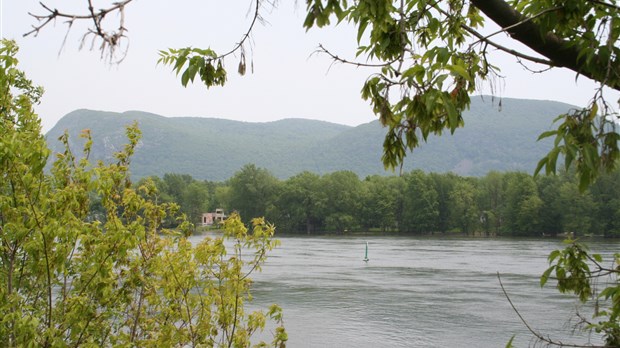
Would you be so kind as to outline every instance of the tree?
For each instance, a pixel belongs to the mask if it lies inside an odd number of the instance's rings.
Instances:
[[[208,188],[204,182],[192,181],[187,187],[183,196],[182,206],[191,222],[196,223],[200,221],[202,214],[208,211],[209,205],[209,195]]]
[[[443,233],[447,232],[450,227],[449,214],[449,204],[450,206],[449,196],[454,184],[458,178],[453,173],[443,174],[431,173],[430,177],[433,181],[435,190],[437,192],[438,206],[438,230]]]
[[[500,232],[502,224],[502,215],[504,200],[503,175],[500,173],[491,171],[485,177],[481,179],[481,185],[480,207],[482,211],[482,217],[484,230],[487,235],[492,234],[496,235]]]
[[[477,189],[470,181],[463,179],[456,182],[450,194],[451,202],[450,206],[452,219],[456,225],[463,233],[472,234],[475,232],[475,227],[479,219],[479,210],[476,203]]]
[[[620,182],[620,169],[610,173],[604,174],[590,189],[594,201],[597,206],[597,213],[594,219],[595,225],[594,231],[604,231],[605,237],[615,237],[620,236],[620,188],[617,183]]]
[[[557,176],[543,176],[537,178],[536,182],[542,203],[541,210],[544,212],[541,214],[540,227],[540,232],[546,235],[553,236],[557,236],[557,234],[564,231],[563,222],[562,220],[564,208],[559,201],[561,181]]]
[[[247,164],[230,179],[230,208],[237,211],[244,216],[265,216],[273,202],[273,198],[276,192],[278,181],[268,170],[256,167],[254,164]]]
[[[321,190],[321,178],[316,174],[308,172],[303,172],[288,179],[284,183],[276,201],[277,216],[280,217],[278,226],[289,231],[304,231],[309,234],[322,225],[323,219],[324,208],[326,201],[326,193]]]
[[[526,0],[509,2],[504,0],[436,1],[417,0],[385,1],[307,0],[305,28],[324,27],[332,20],[350,23],[357,27],[358,55],[367,59],[362,63],[343,59],[325,48],[320,49],[339,62],[378,69],[362,86],[362,97],[369,101],[387,131],[384,146],[383,163],[390,168],[402,163],[407,151],[416,147],[431,134],[437,134],[463,126],[462,111],[466,109],[479,83],[497,75],[498,70],[488,53],[490,49],[502,51],[519,60],[547,68],[564,67],[599,83],[589,104],[559,116],[557,129],[543,133],[540,138],[555,137],[554,147],[539,163],[536,172],[555,173],[559,156],[564,155],[565,168],[575,165],[581,191],[585,190],[603,171],[616,168],[620,152],[618,145],[620,136],[616,128],[618,115],[604,97],[604,87],[620,91],[620,72],[618,39],[620,35],[619,7],[612,0],[570,1]],[[181,84],[186,85],[197,77],[208,87],[225,84],[227,75],[223,62],[237,52],[238,71],[242,76],[247,69],[245,45],[264,5],[273,2],[255,0],[253,20],[247,32],[229,52],[219,54],[210,49],[186,48],[162,51],[160,62],[171,66],[181,77]],[[41,21],[30,33],[36,33],[57,18],[67,19],[70,25],[77,20],[90,20],[94,26],[86,34],[100,38],[102,50],[113,53],[126,38],[124,10],[133,0],[114,3],[110,8],[95,11],[89,0],[87,14],[82,16],[51,9],[43,3],[46,14],[34,17]],[[514,223],[526,223],[543,203],[535,191],[530,191],[520,206],[521,210]],[[107,31],[101,23],[115,11],[122,12],[118,29]],[[506,32],[512,41],[507,47],[495,41],[495,36]],[[618,344],[617,332],[604,330],[610,344]],[[486,35],[482,33],[492,20],[501,29]],[[616,307],[605,323],[618,326]],[[518,192],[514,187],[507,194],[507,202],[515,202]],[[519,49],[518,42],[533,50],[535,55]],[[582,288],[589,282],[579,282],[571,290]],[[567,271],[567,264],[558,264],[555,269]],[[616,300],[611,289],[605,295]],[[620,285],[615,284],[615,293],[620,293]]]
[[[366,188],[365,192],[367,192],[363,208],[363,214],[362,218],[365,223],[365,227],[379,227],[384,231],[391,230],[398,227],[398,219],[402,212],[403,193],[405,184],[404,180],[400,177],[384,177],[373,175],[365,179],[363,183]]]
[[[560,186],[558,199],[560,204],[563,208],[563,215],[562,220],[564,229],[567,231],[574,232],[575,236],[592,233],[593,231],[591,227],[593,222],[592,218],[595,213],[594,204],[592,197],[589,191],[583,192],[579,192],[576,184],[570,181],[566,181]]]
[[[539,196],[535,181],[531,176],[525,173],[511,173],[504,176],[506,188],[504,213],[502,215],[504,218],[503,228],[506,233],[514,235],[531,235],[539,232],[540,209],[543,203]]]
[[[598,176],[601,168],[613,169],[619,156],[618,142],[620,136],[616,130],[618,115],[604,98],[604,87],[620,91],[620,67],[618,63],[620,22],[616,2],[607,0],[562,2],[541,0],[511,2],[503,0],[437,1],[415,0],[383,1],[307,0],[304,28],[325,27],[333,21],[348,23],[357,27],[358,56],[367,58],[363,63],[344,59],[320,45],[320,50],[338,62],[375,69],[362,88],[362,97],[370,102],[383,125],[388,129],[384,144],[383,162],[388,168],[400,164],[408,151],[416,147],[431,134],[440,134],[446,130],[453,132],[464,124],[460,113],[469,106],[470,96],[481,82],[498,77],[499,67],[492,61],[491,50],[496,50],[533,65],[528,69],[567,68],[600,84],[588,106],[558,116],[559,129],[544,133],[541,137],[556,136],[555,146],[539,164],[537,171],[555,172],[558,156],[564,154],[566,166],[576,163],[582,190]],[[244,75],[247,69],[246,47],[255,24],[262,19],[261,12],[275,3],[263,0],[255,0],[251,22],[247,31],[228,52],[218,53],[211,49],[193,48],[170,49],[161,52],[160,62],[173,68],[185,86],[197,78],[208,87],[225,85],[227,79],[226,60],[236,58],[238,74]],[[125,10],[134,0],[124,0],[97,11],[85,0],[86,14],[76,14],[54,9],[41,2],[43,14],[32,14],[39,23],[27,35],[36,34],[56,19],[66,19],[70,26],[76,21],[89,21],[92,26],[83,36],[101,40],[102,53],[110,53],[110,60],[127,39]],[[117,29],[108,30],[105,24],[114,12],[120,13]],[[507,33],[510,41],[507,46],[497,42],[496,36]],[[494,22],[500,29],[488,34]]]
[[[420,170],[416,170],[405,176],[406,186],[403,199],[402,230],[420,233],[434,232],[438,230],[437,221],[439,217],[439,209],[438,194],[430,177],[425,174]]]
[[[361,206],[364,195],[364,189],[357,175],[351,171],[339,171],[322,176],[321,182],[322,190],[326,193],[325,213],[325,222],[327,230],[342,232],[349,230],[355,229],[359,226]]]
[[[128,176],[128,165],[141,134],[135,126],[127,128],[128,145],[115,155],[116,163],[91,165],[87,159],[92,142],[86,130],[83,135],[86,139],[84,158],[78,161],[69,148],[67,135],[61,136],[66,152],[58,154],[49,174],[43,171],[50,153],[40,129],[40,121],[33,109],[43,90],[34,86],[17,67],[15,42],[3,40],[0,45],[0,313],[0,347],[109,346],[222,346],[249,347],[252,334],[263,329],[268,317],[277,322],[272,345],[282,347],[286,341],[281,310],[275,305],[266,313],[260,311],[246,313],[243,305],[250,297],[250,274],[264,263],[268,252],[278,244],[273,238],[274,227],[261,219],[254,219],[250,234],[235,214],[227,221],[224,236],[215,239],[207,238],[194,246],[187,237],[191,225],[185,221],[175,231],[162,229],[161,222],[166,216],[177,216],[177,204],[155,204],[156,184],[148,180],[135,189]],[[88,213],[93,194],[99,198],[106,219],[100,220]],[[225,238],[233,240],[231,248],[225,245]]]

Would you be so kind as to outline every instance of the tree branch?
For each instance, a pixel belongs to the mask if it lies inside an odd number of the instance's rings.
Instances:
[[[499,44],[489,39],[488,36],[484,36],[472,28],[464,25],[461,27],[479,39],[479,42],[483,42],[495,48],[505,52],[516,57],[520,58],[536,63],[551,66],[555,66],[554,62],[549,60],[527,55]]]
[[[314,53],[324,53],[331,57],[333,61],[339,62],[343,64],[352,65],[358,67],[383,67],[388,66],[402,58],[400,57],[391,61],[383,63],[374,64],[368,63],[363,63],[351,61],[341,58],[337,55],[334,54],[323,46],[322,44],[318,44],[320,45]]]
[[[31,35],[37,36],[39,32],[51,22],[59,18],[65,18],[69,31],[76,20],[92,20],[93,24],[83,36],[82,41],[84,42],[87,36],[92,35],[99,38],[103,41],[100,47],[103,56],[104,52],[108,47],[111,61],[114,55],[116,48],[120,46],[122,38],[126,38],[125,32],[128,30],[124,27],[125,14],[124,10],[126,5],[134,0],[127,0],[114,2],[112,6],[108,8],[95,11],[91,0],[87,0],[88,6],[88,14],[72,14],[61,12],[57,8],[52,9],[42,2],[38,3],[49,13],[42,15],[30,13],[28,14],[42,24],[32,26],[33,29],[22,35],[25,37]],[[109,14],[118,11],[120,16],[119,25],[117,31],[105,31],[102,26],[103,19]],[[123,61],[124,55],[118,60],[118,62]]]
[[[567,347],[578,347],[601,348],[605,348],[605,346],[585,345],[572,344],[564,343],[560,341],[555,341],[548,337],[543,336],[542,334],[532,328],[527,322],[523,316],[519,312],[507,293],[501,280],[500,275],[498,271],[497,276],[501,289],[503,293],[510,305],[513,310],[528,330],[531,333],[540,341],[552,346]]]
[[[607,86],[616,90],[620,90],[620,81],[613,81],[605,80],[603,76],[590,66],[599,67],[607,64],[606,60],[596,54],[593,62],[588,65],[583,57],[580,57],[580,49],[569,42],[550,32],[546,33],[541,33],[540,27],[531,21],[527,21],[525,16],[517,11],[504,0],[471,0],[471,3],[502,28],[514,39],[522,43],[552,61],[554,66],[563,67],[567,68],[587,77],[600,82],[604,81]],[[619,70],[618,63],[615,59],[612,63],[615,73]]]

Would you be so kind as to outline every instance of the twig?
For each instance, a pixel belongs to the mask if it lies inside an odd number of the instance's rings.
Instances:
[[[584,345],[571,344],[553,340],[548,337],[543,336],[543,335],[532,328],[518,310],[510,298],[505,289],[500,276],[499,272],[497,272],[497,276],[501,289],[503,293],[510,305],[513,310],[528,330],[531,333],[539,340],[548,344],[561,347],[576,347],[585,348],[583,347],[592,348],[605,348],[604,346]]]
[[[377,64],[363,63],[351,61],[341,58],[328,50],[320,43],[319,46],[314,53],[324,53],[330,56],[333,60],[344,64],[353,65],[359,67],[382,67],[389,66],[402,58],[400,57],[392,60],[388,62]]]
[[[93,34],[93,45],[90,46],[92,50],[95,38],[99,38],[103,41],[99,48],[103,58],[106,48],[109,49],[110,62],[114,58],[116,49],[127,36],[124,34],[128,31],[125,26],[125,6],[134,0],[127,0],[114,2],[112,6],[105,9],[95,10],[91,0],[87,0],[88,6],[88,14],[73,14],[61,12],[57,9],[53,9],[41,2],[38,2],[44,10],[49,13],[40,15],[28,12],[35,19],[42,24],[32,26],[33,29],[22,35],[25,37],[31,35],[37,36],[41,30],[51,22],[59,18],[65,18],[68,26],[61,48],[61,52],[68,35],[75,21],[80,20],[91,20],[93,24],[82,37],[82,43],[79,48],[82,48],[87,37]],[[117,31],[107,31],[103,29],[102,23],[105,17],[112,12],[118,12],[120,16],[119,25]],[[114,63],[119,63],[125,58],[128,48],[124,50],[123,56]]]

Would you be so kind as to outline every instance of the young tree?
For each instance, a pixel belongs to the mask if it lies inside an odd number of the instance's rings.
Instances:
[[[260,219],[253,220],[253,230],[249,233],[236,214],[226,222],[224,237],[206,238],[195,246],[187,239],[189,223],[183,221],[177,231],[163,230],[160,222],[167,216],[176,216],[179,207],[174,204],[157,204],[152,199],[157,192],[153,181],[147,181],[134,189],[128,175],[129,161],[141,134],[135,126],[127,128],[128,145],[116,155],[116,163],[91,165],[87,159],[92,142],[86,130],[85,158],[77,161],[69,149],[67,135],[60,138],[65,144],[65,152],[57,155],[50,174],[44,172],[49,153],[33,106],[42,94],[42,89],[34,86],[17,67],[15,42],[3,40],[0,46],[0,314],[0,347],[113,346],[222,346],[249,347],[252,334],[263,329],[268,317],[278,323],[272,344],[283,347],[287,338],[282,325],[282,311],[275,305],[266,314],[260,311],[246,314],[243,304],[250,298],[250,273],[262,266],[269,251],[278,244],[273,238],[274,227]],[[88,212],[93,194],[99,198],[106,219],[94,219]],[[232,239],[232,246],[225,245],[225,239]]]

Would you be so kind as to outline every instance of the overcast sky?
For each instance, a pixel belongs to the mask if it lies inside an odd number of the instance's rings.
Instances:
[[[228,60],[229,78],[227,86],[208,89],[199,84],[185,88],[167,66],[156,66],[159,49],[188,47],[211,47],[218,52],[228,51],[241,37],[249,22],[250,1],[185,0],[181,1],[137,0],[128,6],[125,26],[129,29],[130,45],[126,58],[120,65],[111,65],[102,60],[98,50],[79,49],[81,37],[87,27],[75,24],[68,34],[64,48],[60,51],[68,26],[61,21],[47,27],[36,37],[22,37],[36,22],[27,12],[44,13],[37,0],[1,0],[1,33],[3,37],[17,40],[20,47],[20,66],[35,83],[46,88],[45,96],[36,109],[43,121],[44,132],[48,130],[65,114],[80,108],[121,112],[129,110],[140,110],[167,116],[192,116],[224,118],[252,122],[261,122],[293,117],[315,119],[349,125],[358,125],[375,119],[367,102],[361,100],[359,92],[363,82],[372,71],[338,64],[332,65],[328,56],[312,54],[320,42],[341,56],[352,58],[355,51],[355,30],[346,26],[306,32],[302,27],[305,2],[282,1],[276,10],[263,13],[268,24],[256,28],[253,37],[254,73],[240,78],[236,73],[237,61]],[[592,97],[594,84],[583,77],[575,82],[575,73],[560,68],[540,75],[523,70],[511,57],[500,57],[498,62],[506,78],[499,83],[501,97],[555,100],[582,106]],[[42,0],[51,7],[67,8],[84,14],[86,1],[66,1]],[[96,6],[105,7],[110,1],[95,1]]]

